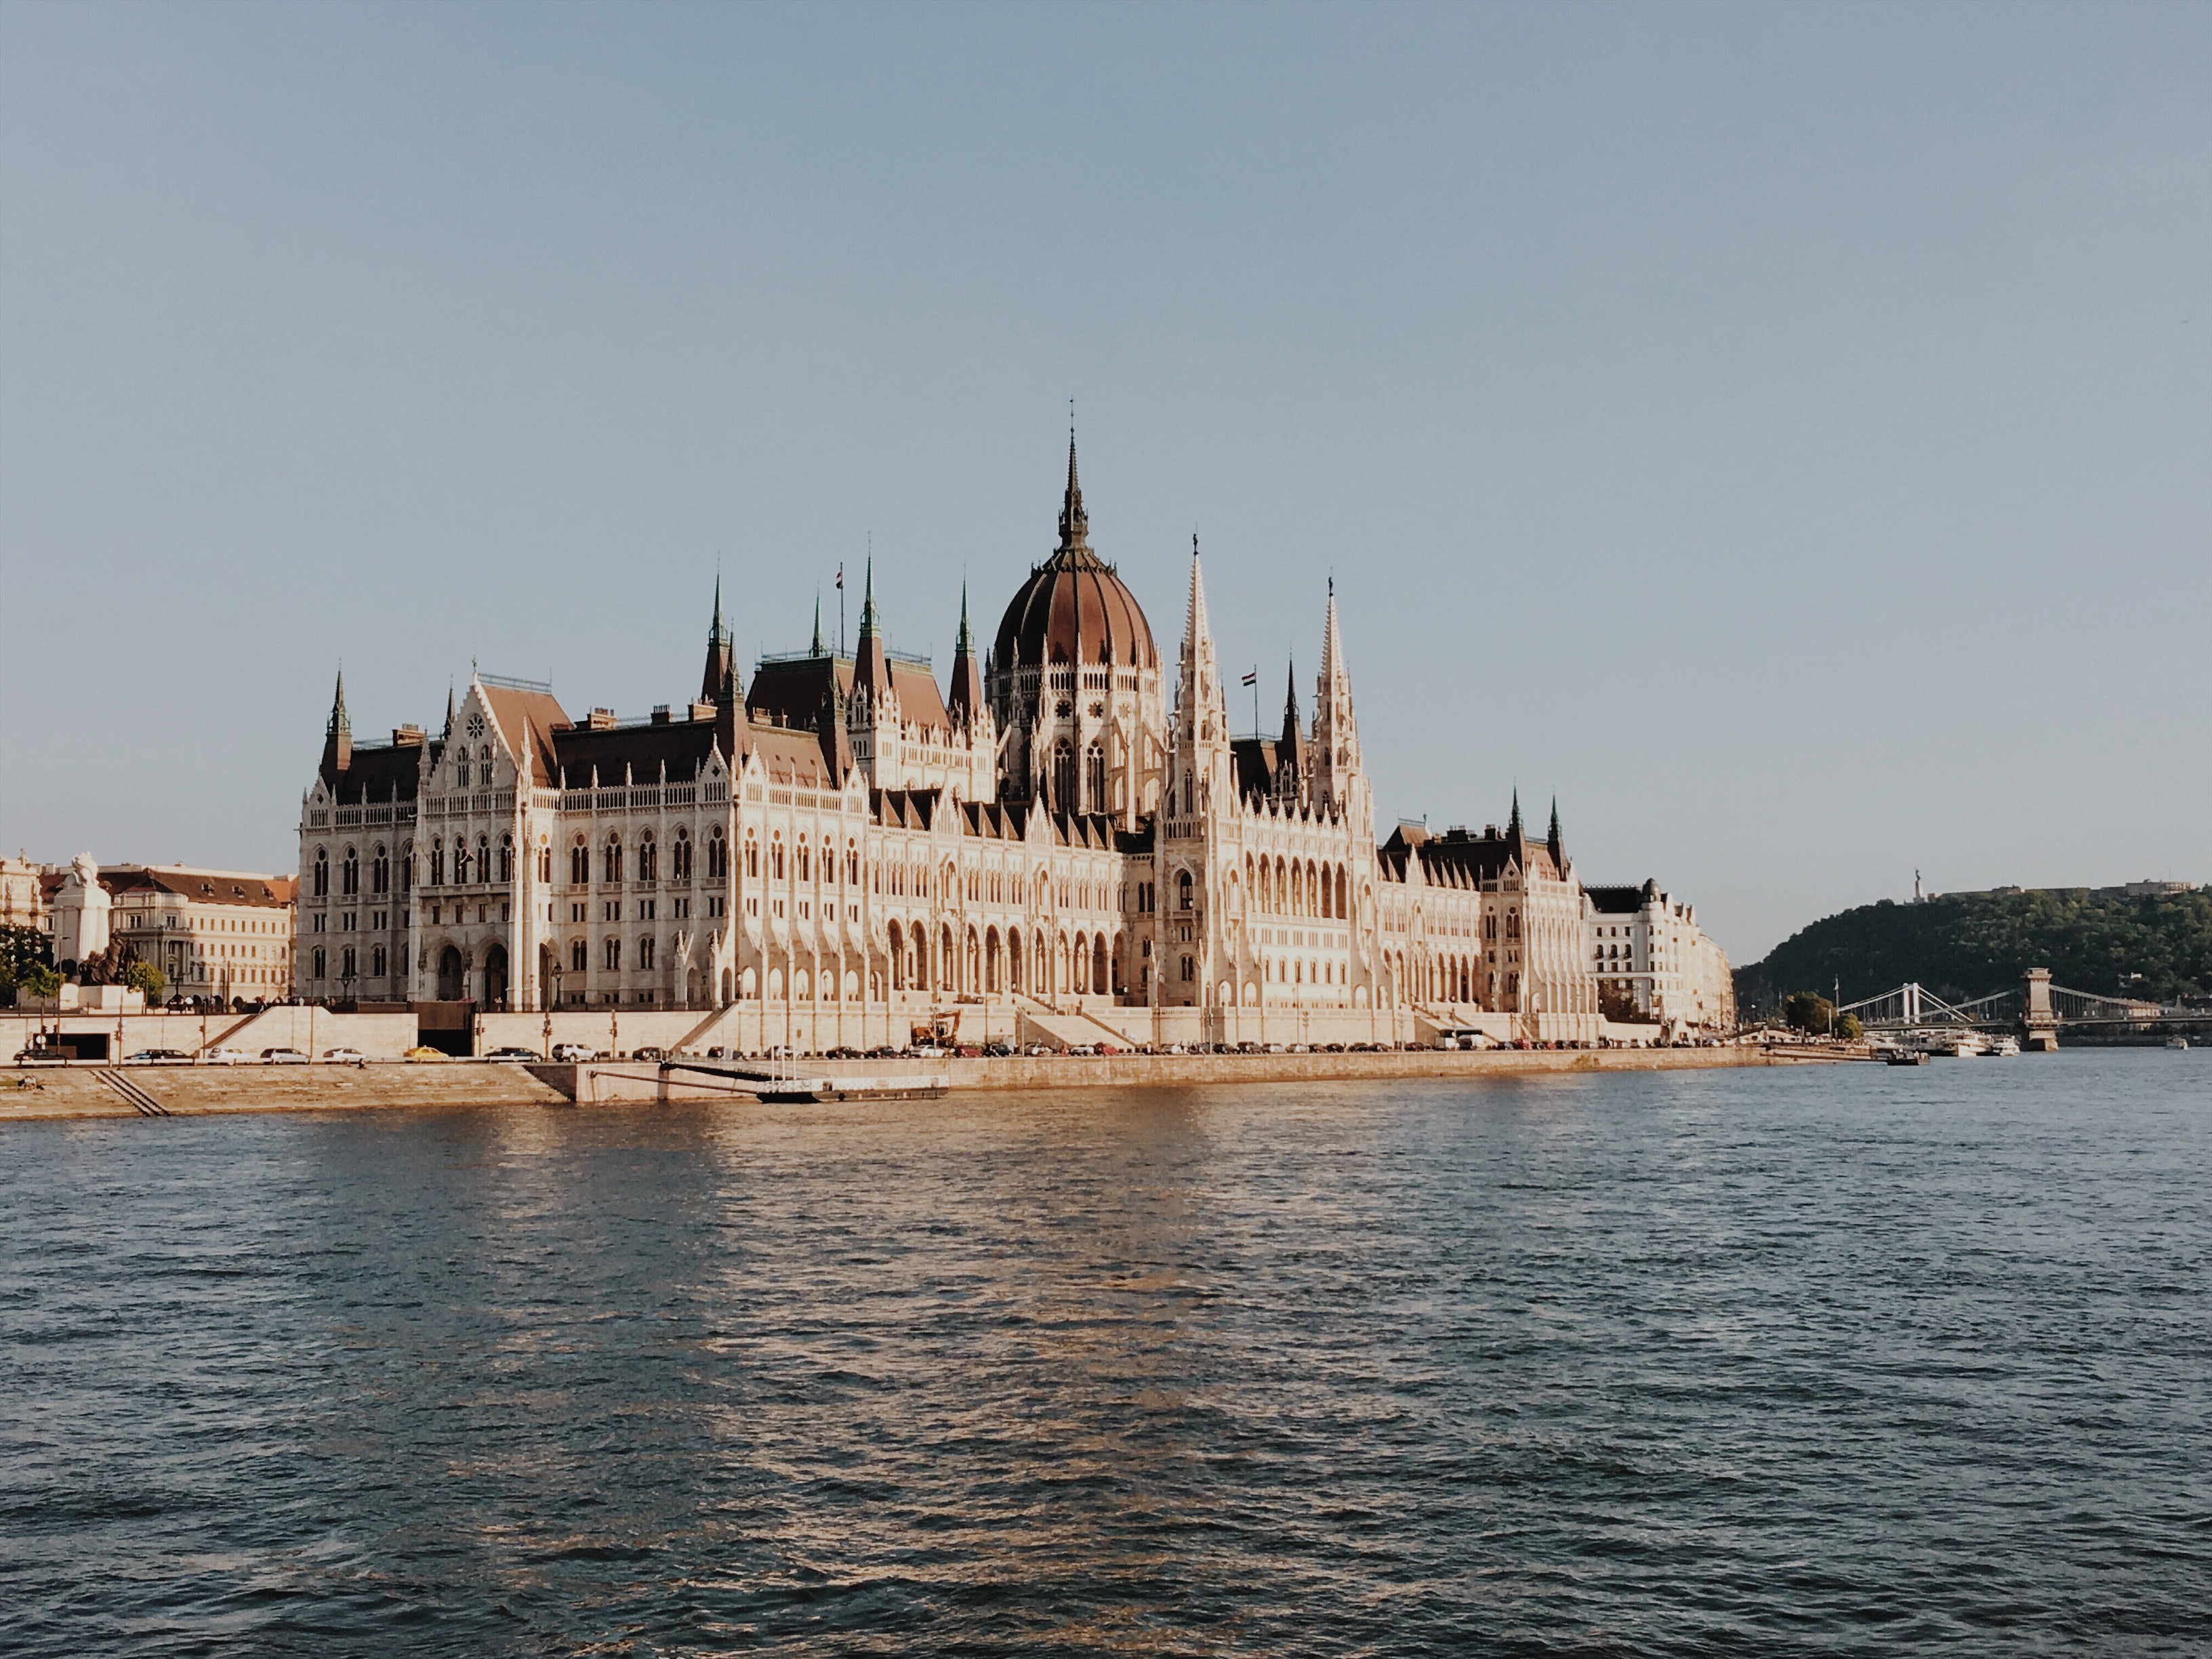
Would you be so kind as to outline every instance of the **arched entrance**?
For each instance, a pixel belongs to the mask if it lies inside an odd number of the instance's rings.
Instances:
[[[460,953],[455,946],[447,944],[440,953],[437,971],[438,1000],[454,1001],[463,1000],[465,994],[464,964]]]
[[[488,950],[484,971],[484,988],[483,1000],[488,1008],[501,1009],[507,1006],[508,988],[508,958],[505,945],[495,943]]]

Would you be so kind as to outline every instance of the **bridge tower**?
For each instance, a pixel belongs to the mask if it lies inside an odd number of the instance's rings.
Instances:
[[[2026,976],[2026,996],[2024,1013],[2024,1047],[2031,1052],[2055,1052],[2058,1049],[2057,1031],[2058,1020],[2051,1001],[2051,973],[2047,968],[2029,969]]]

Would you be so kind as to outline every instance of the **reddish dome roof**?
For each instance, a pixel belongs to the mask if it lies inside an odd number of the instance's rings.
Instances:
[[[1140,606],[1111,566],[1087,546],[1087,524],[1077,472],[1074,444],[1071,437],[1068,480],[1060,521],[1060,544],[1051,557],[1035,568],[1003,615],[994,645],[994,668],[1003,672],[1017,666],[1070,662],[1079,659],[1157,669],[1159,660],[1152,632]]]

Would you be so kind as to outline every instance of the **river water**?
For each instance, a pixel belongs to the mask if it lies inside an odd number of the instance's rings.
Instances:
[[[0,1139],[0,1650],[18,1655],[842,1652],[1722,1654],[2197,1650],[2212,1640],[2212,1052],[2132,1051],[1870,1067],[959,1098],[870,1107],[536,1109],[11,1125]]]

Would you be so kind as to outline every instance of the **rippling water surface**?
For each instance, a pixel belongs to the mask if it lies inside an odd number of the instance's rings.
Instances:
[[[2134,1052],[1875,1068],[995,1097],[867,1107],[542,1109],[15,1125],[0,1132],[0,1644],[11,1655],[809,1651],[1720,1653],[2202,1650],[2212,1628],[2211,1053]]]

